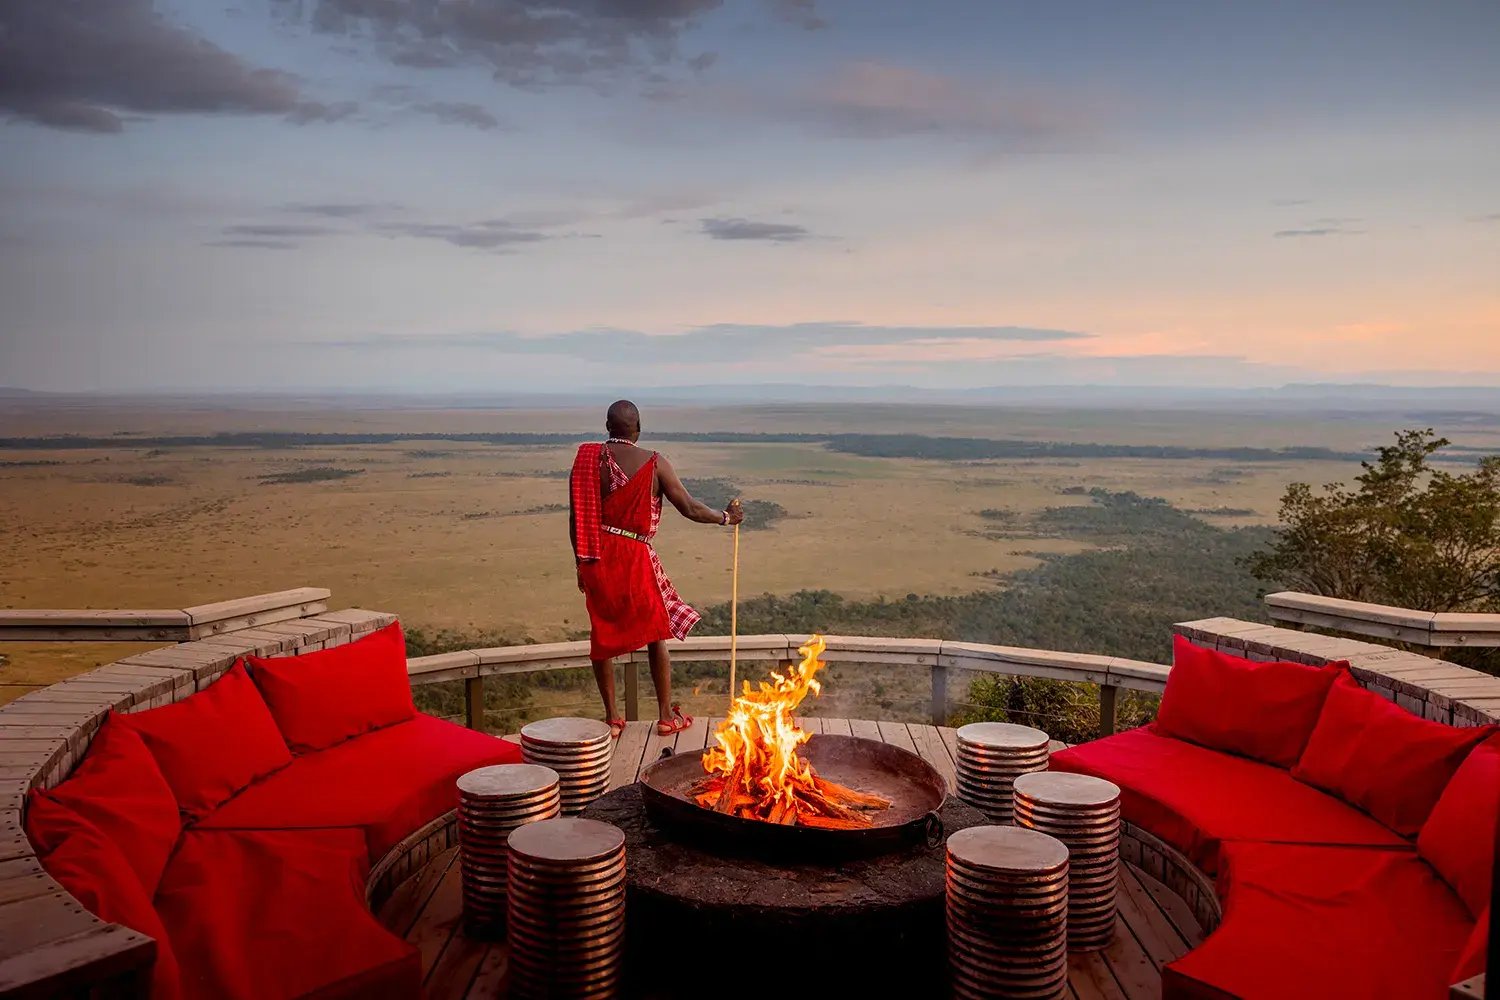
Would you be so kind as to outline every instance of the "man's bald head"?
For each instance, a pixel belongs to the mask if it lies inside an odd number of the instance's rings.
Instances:
[[[606,418],[606,430],[611,437],[619,437],[633,440],[640,434],[640,416],[638,408],[633,402],[626,400],[618,400],[609,407]]]

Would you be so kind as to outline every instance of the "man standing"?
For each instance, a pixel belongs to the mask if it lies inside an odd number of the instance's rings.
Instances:
[[[670,659],[665,640],[673,637],[683,639],[701,616],[680,598],[664,571],[651,542],[659,525],[663,496],[686,518],[703,524],[736,525],[744,519],[738,499],[719,512],[692,498],[665,457],[638,447],[641,426],[638,407],[624,399],[609,406],[606,420],[607,442],[581,445],[570,476],[570,531],[581,592],[585,595],[591,626],[591,662],[608,721],[616,738],[623,730],[626,720],[616,715],[613,658],[646,646],[658,705],[658,733],[666,736],[687,728],[692,722],[671,699]]]

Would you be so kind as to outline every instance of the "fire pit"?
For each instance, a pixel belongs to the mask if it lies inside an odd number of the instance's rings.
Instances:
[[[637,783],[596,800],[584,815],[617,825],[626,835],[628,902],[627,995],[646,998],[697,995],[708,989],[719,998],[764,996],[768,982],[726,958],[729,942],[784,942],[774,953],[774,979],[801,995],[931,995],[944,977],[944,833],[985,823],[981,812],[948,795],[945,779],[917,754],[874,740],[803,732],[793,716],[805,695],[817,693],[822,639],[816,638],[802,649],[803,661],[754,689],[748,683],[706,750],[667,757],[648,766]]]
[[[943,825],[939,814],[947,797],[946,781],[930,764],[901,748],[857,737],[819,734],[810,737],[802,754],[819,775],[835,786],[887,800],[891,805],[872,813],[870,826],[823,827],[780,824],[718,812],[695,801],[692,790],[702,784],[705,757],[714,751],[671,756],[650,765],[640,775],[641,792],[650,821],[686,839],[724,849],[786,859],[868,856],[917,845],[936,846],[943,841]]]

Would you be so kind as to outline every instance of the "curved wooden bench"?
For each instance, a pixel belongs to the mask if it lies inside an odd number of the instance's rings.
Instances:
[[[395,615],[356,608],[294,619],[284,619],[137,654],[26,695],[0,709],[0,994],[26,996],[94,995],[91,991],[123,995],[140,993],[157,947],[151,938],[94,917],[43,870],[24,831],[24,806],[30,789],[55,787],[85,754],[101,722],[111,710],[128,713],[172,703],[209,685],[243,655],[292,656],[342,644],[397,621]]]

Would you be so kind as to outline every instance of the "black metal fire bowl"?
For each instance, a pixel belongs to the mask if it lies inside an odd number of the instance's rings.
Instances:
[[[814,857],[825,860],[872,856],[915,846],[935,847],[943,841],[943,826],[939,813],[947,798],[946,781],[933,767],[912,752],[878,741],[842,735],[816,734],[800,749],[821,778],[892,801],[890,808],[869,812],[875,825],[867,829],[835,830],[781,825],[717,813],[696,803],[689,796],[690,787],[705,776],[701,752],[666,756],[642,770],[639,781],[648,819],[664,832],[709,851],[784,859]]]

